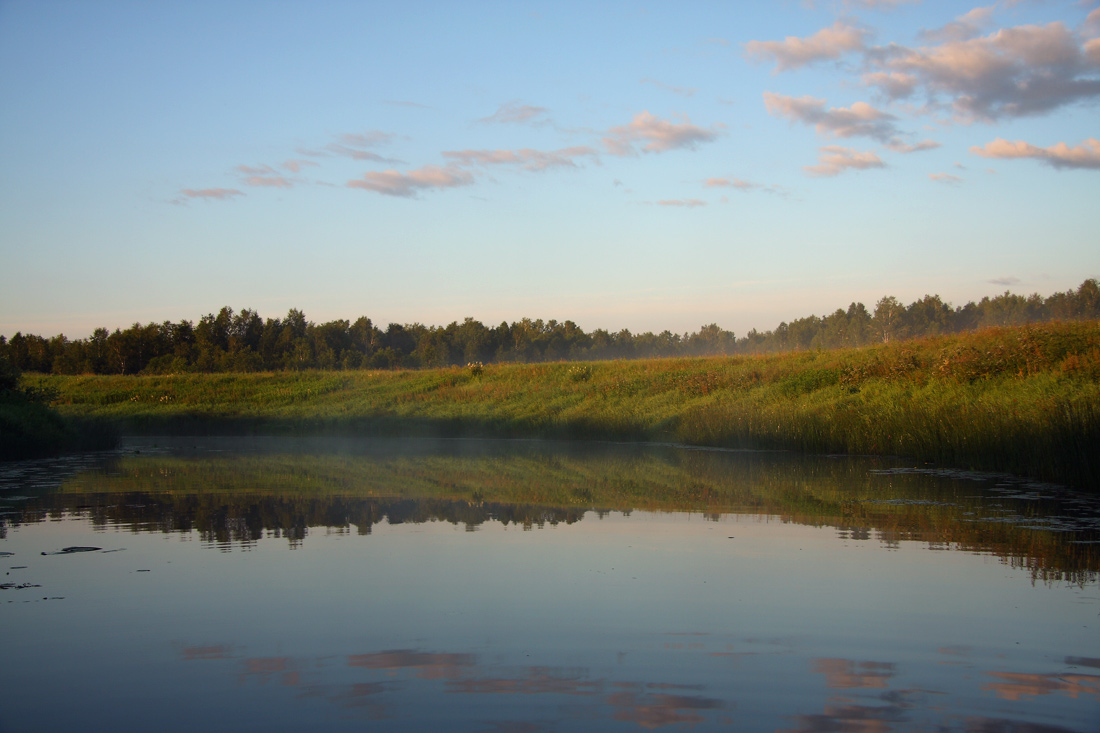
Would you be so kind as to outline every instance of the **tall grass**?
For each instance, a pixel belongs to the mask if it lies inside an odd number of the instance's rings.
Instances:
[[[500,365],[393,372],[326,372],[144,376],[28,377],[28,382],[57,390],[56,408],[66,415],[109,419],[129,433],[237,432],[521,436],[650,440],[728,447],[780,448],[814,452],[890,454],[952,466],[1008,472],[1100,490],[1100,322],[1010,328],[857,349],[753,357],[689,358],[615,362]]]

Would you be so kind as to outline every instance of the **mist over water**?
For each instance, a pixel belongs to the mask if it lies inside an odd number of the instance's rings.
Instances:
[[[735,726],[755,730],[1093,730],[1100,715],[1100,655],[1097,633],[1100,514],[1095,499],[1048,486],[879,459],[685,449],[681,447],[515,441],[427,441],[174,438],[130,442],[119,452],[9,465],[0,472],[0,612],[10,633],[0,684],[3,730],[22,731],[98,725],[114,730],[193,729],[196,720],[162,713],[192,699],[222,728],[541,730]]]

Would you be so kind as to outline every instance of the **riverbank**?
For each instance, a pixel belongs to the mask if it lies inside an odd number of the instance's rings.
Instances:
[[[78,451],[106,449],[116,446],[120,434],[116,426],[110,421],[63,416],[45,404],[11,393],[0,396],[0,460],[11,460],[49,456]]]
[[[133,377],[24,375],[27,385],[57,390],[53,408],[69,418],[107,420],[125,434],[231,433],[425,435],[647,440],[725,447],[780,448],[807,452],[898,455],[948,466],[1006,472],[1098,491],[1100,480],[1100,322],[1080,322],[1009,328],[838,351],[807,351],[759,357],[691,358],[579,363],[507,364],[399,371],[321,371],[236,374],[183,374]]]

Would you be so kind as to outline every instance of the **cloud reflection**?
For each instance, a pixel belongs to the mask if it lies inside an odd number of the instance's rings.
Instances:
[[[586,673],[582,671],[573,671],[563,672],[541,667],[530,667],[521,677],[467,678],[448,681],[447,692],[466,694],[544,694],[591,695],[598,694],[602,689],[602,681],[586,680]]]
[[[1000,672],[990,672],[989,675],[1002,681],[983,685],[982,690],[992,691],[1003,700],[1018,701],[1031,697],[1058,693],[1062,693],[1076,699],[1080,695],[1090,695],[1100,701],[1100,676],[1073,674],[1031,674]]]
[[[529,731],[558,728],[572,721],[617,721],[649,730],[667,726],[730,725],[738,696],[751,697],[774,685],[774,681],[751,683],[736,690],[697,682],[698,676],[677,679],[675,668],[664,681],[594,676],[590,667],[513,666],[473,654],[400,648],[342,656],[343,665],[332,665],[333,657],[236,656],[241,647],[219,643],[176,646],[183,661],[212,661],[232,659],[239,682],[294,687],[293,698],[327,702],[353,716],[410,723],[417,720],[421,703],[469,711],[471,701],[461,702],[453,695],[479,695],[472,708],[487,714],[480,723],[486,730]],[[1052,724],[966,714],[966,708],[952,708],[952,696],[961,693],[971,698],[977,691],[927,689],[916,685],[912,669],[907,676],[894,662],[824,657],[797,662],[793,675],[822,674],[825,687],[833,691],[818,712],[799,712],[811,698],[791,700],[788,733],[827,733],[835,731],[874,733],[910,728],[921,720],[935,729],[943,727],[981,733],[1058,733],[1067,729]],[[985,672],[990,682],[981,686],[987,702],[995,696],[1004,702],[996,712],[1019,714],[1033,720],[1056,709],[1063,712],[1046,719],[1071,720],[1074,699],[1078,708],[1100,699],[1100,675]],[[700,642],[660,644],[659,648],[699,654],[684,660],[692,668],[717,654],[705,640]],[[1068,666],[1100,667],[1100,658],[1066,656]],[[940,654],[969,657],[975,652],[965,645],[938,648]],[[494,712],[514,709],[524,710],[519,719],[493,719]],[[937,709],[947,714],[937,722],[920,717]],[[1040,696],[1050,696],[1045,705],[1018,706]],[[767,642],[778,646],[775,657],[789,653],[779,639]],[[904,680],[903,685],[890,689],[896,679]],[[307,669],[316,679],[303,680]],[[929,696],[944,700],[935,705]]]
[[[635,723],[648,730],[668,725],[684,723],[692,725],[706,721],[699,711],[719,709],[725,706],[723,701],[707,697],[659,694],[651,695],[638,695],[628,692],[619,692],[606,697],[607,703],[616,708],[614,715],[615,720]]]
[[[391,650],[382,652],[348,656],[348,666],[379,670],[391,670],[412,668],[418,670],[417,676],[423,679],[446,679],[459,676],[465,668],[475,667],[476,659],[473,654],[453,653],[428,653],[411,650]]]
[[[184,660],[188,661],[193,660],[221,660],[233,658],[232,647],[225,645],[211,645],[207,646],[185,646],[181,650]]]
[[[825,675],[827,686],[832,689],[886,688],[889,680],[895,673],[895,665],[891,663],[868,661],[859,662],[843,659],[824,658],[815,660],[813,671]]]

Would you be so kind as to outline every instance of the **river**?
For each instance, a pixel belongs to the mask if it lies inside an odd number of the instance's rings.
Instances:
[[[5,631],[0,674],[0,730],[450,730],[507,731],[720,728],[769,731],[1097,731],[1100,724],[1100,499],[1053,486],[879,458],[704,450],[679,446],[495,441],[424,441],[264,438],[130,438],[119,451],[0,465],[0,621]]]

